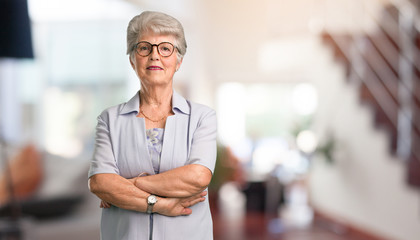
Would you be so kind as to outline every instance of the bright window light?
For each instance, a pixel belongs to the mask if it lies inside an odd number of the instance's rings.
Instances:
[[[231,146],[237,144],[245,139],[245,105],[246,93],[245,88],[242,84],[238,83],[225,83],[220,86],[217,93],[218,111],[218,126],[219,140],[225,145]]]
[[[304,130],[298,134],[296,141],[299,149],[306,153],[311,153],[316,149],[317,145],[317,140],[316,136],[312,131],[308,130]]]
[[[267,138],[260,141],[258,145],[255,149],[253,155],[253,168],[256,173],[262,174],[266,174],[273,170],[276,165],[280,164],[286,160],[287,152],[287,148],[288,146],[286,142],[280,138]]]
[[[44,116],[45,122],[45,127],[46,141],[45,146],[47,151],[53,154],[65,157],[74,157],[80,154],[83,148],[82,143],[76,136],[76,132],[81,130],[79,129],[84,127],[75,124],[75,119],[77,119],[81,111],[82,105],[82,100],[77,95],[70,93],[65,93],[57,88],[51,88],[46,91],[44,98],[45,106]]]
[[[293,93],[293,107],[296,113],[300,114],[301,115],[308,115],[312,114],[316,111],[318,103],[318,99],[317,92],[314,86],[310,84],[304,83],[300,84],[299,84],[294,88]]]

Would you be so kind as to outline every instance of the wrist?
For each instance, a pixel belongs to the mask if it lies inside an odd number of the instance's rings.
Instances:
[[[165,198],[159,197],[157,195],[157,201],[154,205],[153,209],[153,213],[157,213],[162,214],[165,212],[165,208],[166,204]]]
[[[134,178],[134,183],[133,181],[134,186],[135,186],[140,189],[141,189],[140,186],[140,182],[138,181],[141,177],[148,176],[149,176],[149,174],[145,172],[140,173],[137,177]]]
[[[133,177],[133,183],[135,187],[139,188],[138,185],[138,181],[139,177],[135,177],[134,179]]]

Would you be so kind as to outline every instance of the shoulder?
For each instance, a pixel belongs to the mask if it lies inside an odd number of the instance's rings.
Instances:
[[[198,126],[203,124],[208,125],[216,125],[216,111],[210,107],[205,105],[189,101],[188,102],[190,106],[190,116],[191,122]]]
[[[100,115],[98,117],[98,121],[103,121],[108,123],[113,120],[117,119],[120,115],[122,111],[122,110],[127,103],[123,103],[109,107],[102,111]]]
[[[189,105],[190,105],[190,110],[191,118],[200,118],[204,116],[211,115],[216,115],[216,111],[208,106],[190,101],[187,100]]]
[[[128,115],[133,114],[137,115],[138,114],[139,104],[139,95],[137,92],[129,101],[113,106],[107,108],[98,116],[98,120],[102,120],[108,122],[114,119],[116,119],[123,115]]]

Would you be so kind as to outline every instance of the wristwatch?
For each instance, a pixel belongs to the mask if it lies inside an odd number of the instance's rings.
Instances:
[[[147,213],[149,213],[149,214],[153,212],[153,207],[156,202],[157,202],[157,198],[156,196],[152,194],[153,195],[148,196],[147,199],[147,205],[148,203],[147,209]]]

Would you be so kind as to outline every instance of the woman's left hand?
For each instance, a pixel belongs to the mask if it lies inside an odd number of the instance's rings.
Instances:
[[[160,214],[167,216],[174,216],[189,215],[193,212],[190,208],[190,207],[200,202],[203,202],[207,193],[206,191],[200,193],[190,197],[182,198],[160,198],[155,206],[155,211]]]
[[[110,208],[111,206],[111,204],[103,200],[101,200],[100,207],[101,208]]]

